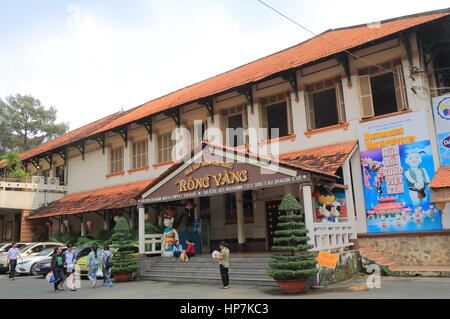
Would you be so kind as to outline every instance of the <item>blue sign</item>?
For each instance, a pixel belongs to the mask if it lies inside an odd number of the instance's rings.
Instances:
[[[439,149],[440,159],[441,165],[450,165],[450,95],[447,95],[433,98],[433,108],[437,137],[437,142]]]

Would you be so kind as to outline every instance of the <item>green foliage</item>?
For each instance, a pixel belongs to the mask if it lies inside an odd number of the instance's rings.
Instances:
[[[40,101],[29,95],[18,95],[11,95],[6,97],[6,101],[0,100],[0,154],[4,154],[9,151],[22,152],[38,146],[67,132],[69,126],[65,123],[56,124],[57,112],[55,107],[45,108]]]
[[[21,160],[20,162],[19,155],[21,154],[14,152],[7,152],[4,156],[0,156],[0,160],[6,160],[6,167],[9,172],[9,176],[12,178],[19,179],[28,175],[23,166]]]
[[[296,199],[291,193],[287,193],[283,198],[283,199],[278,209],[283,212],[286,211],[299,211],[303,208],[301,206]]]
[[[131,252],[124,251],[124,248],[132,245],[134,241],[133,240],[133,234],[130,229],[124,217],[120,217],[116,224],[112,237],[112,246],[118,248],[122,248],[117,251],[113,256],[113,266],[111,272],[114,274],[125,272],[133,272],[137,271],[138,267],[137,263],[134,257],[130,254]]]
[[[164,230],[164,228],[162,225],[158,225],[158,226],[148,222],[146,222],[145,225],[145,234],[162,234]]]
[[[314,246],[307,244],[309,239],[307,235],[308,232],[303,221],[303,215],[297,214],[291,214],[295,211],[299,211],[299,204],[291,194],[286,194],[283,199],[282,203],[279,207],[280,212],[287,212],[291,215],[281,215],[278,219],[277,229],[274,233],[275,236],[273,240],[275,244],[271,250],[279,253],[271,257],[274,261],[269,264],[271,268],[266,273],[276,280],[301,280],[306,279],[317,273],[316,262],[313,254],[306,251]]]
[[[56,234],[49,238],[49,241],[60,242],[66,245],[71,245],[75,246],[75,245],[79,239],[80,233],[74,232],[66,232],[64,233],[60,233]]]
[[[38,232],[34,234],[32,238],[32,242],[43,242],[48,241],[48,236],[46,232]]]

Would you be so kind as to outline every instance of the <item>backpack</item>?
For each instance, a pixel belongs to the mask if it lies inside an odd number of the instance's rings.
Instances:
[[[112,253],[108,254],[105,261],[105,265],[107,268],[111,268],[113,266],[112,259],[112,254],[110,254]]]

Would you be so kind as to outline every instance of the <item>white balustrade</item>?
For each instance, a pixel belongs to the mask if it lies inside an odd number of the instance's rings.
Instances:
[[[313,223],[307,236],[310,237],[310,244],[314,245],[314,248],[310,249],[310,251],[325,251],[329,252],[334,251],[339,251],[341,252],[354,244],[349,240],[354,238],[355,232],[355,227],[354,223],[330,223],[322,222],[320,223]]]
[[[162,234],[146,234],[144,237],[145,249],[145,253],[146,255],[155,254],[162,255],[163,251],[163,245],[164,235]],[[150,250],[146,250],[148,249],[148,245],[150,245]]]

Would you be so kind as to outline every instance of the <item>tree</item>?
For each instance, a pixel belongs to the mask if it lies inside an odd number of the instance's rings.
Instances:
[[[134,273],[138,268],[137,263],[131,251],[127,251],[126,248],[132,246],[133,241],[132,239],[133,235],[131,231],[127,222],[124,217],[120,217],[117,222],[114,228],[114,232],[112,236],[112,246],[118,250],[114,253],[112,262],[113,266],[111,270],[112,274],[117,274],[127,272]]]
[[[307,230],[303,221],[303,215],[299,214],[301,206],[292,194],[288,193],[284,197],[282,202],[279,207],[280,215],[278,219],[277,229],[274,233],[275,236],[273,240],[276,245],[272,247],[272,251],[279,252],[271,257],[275,260],[269,263],[270,269],[266,272],[272,277],[276,280],[304,280],[317,273],[316,265],[316,261],[313,254],[306,251],[314,246],[308,244]]]
[[[14,152],[7,152],[4,156],[0,156],[0,160],[5,160],[6,162],[5,169],[10,172],[9,174],[11,178],[21,178],[29,175],[28,174],[23,167],[22,163],[19,158],[19,154]]]
[[[6,103],[0,99],[0,155],[10,151],[19,152],[23,152],[64,134],[68,131],[68,123],[55,123],[57,110],[53,107],[46,109],[39,100],[29,95],[22,95],[18,94],[14,96],[12,95],[6,97]]]

